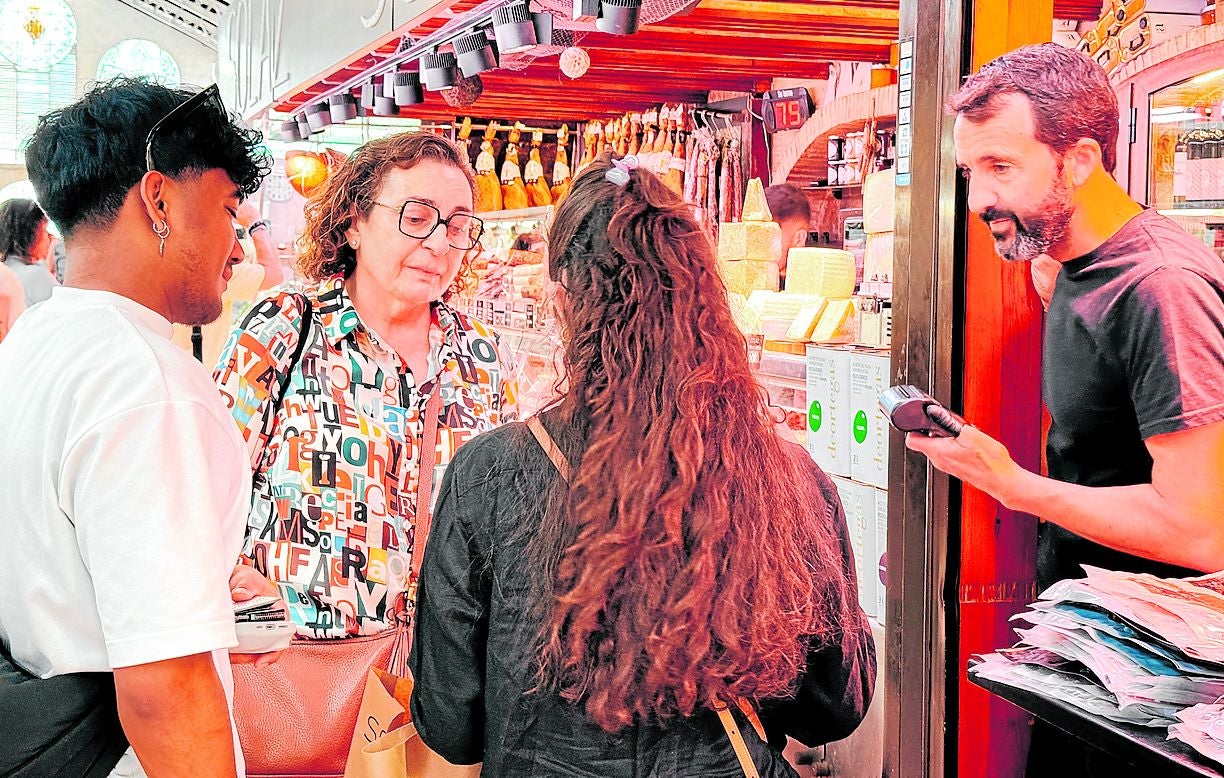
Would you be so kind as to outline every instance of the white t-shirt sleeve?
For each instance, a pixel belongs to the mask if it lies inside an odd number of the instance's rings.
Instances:
[[[97,609],[111,667],[125,667],[232,647],[236,642],[228,578],[236,559],[222,532],[223,518],[249,490],[241,471],[232,464],[243,456],[231,431],[221,426],[230,422],[193,401],[158,401],[123,411],[89,428],[67,451],[61,473],[60,492],[64,510],[74,522],[80,555],[93,583]]]

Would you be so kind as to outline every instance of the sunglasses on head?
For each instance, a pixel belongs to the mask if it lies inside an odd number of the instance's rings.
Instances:
[[[218,84],[213,84],[188,99],[174,108],[154,124],[147,135],[145,156],[147,172],[153,172],[156,168],[153,156],[154,143],[158,136],[183,125],[187,119],[201,108],[206,106],[225,114],[225,109],[220,97]]]

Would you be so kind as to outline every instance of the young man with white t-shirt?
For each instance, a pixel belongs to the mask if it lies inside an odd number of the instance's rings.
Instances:
[[[5,704],[39,683],[113,673],[114,705],[130,750],[120,758],[109,746],[83,764],[73,762],[69,774],[235,776],[245,772],[230,718],[230,648],[236,645],[232,602],[276,590],[247,568],[235,570],[250,496],[250,475],[244,445],[206,370],[171,342],[172,323],[204,324],[218,317],[231,266],[243,257],[231,222],[241,201],[256,190],[269,167],[256,147],[261,136],[236,124],[211,88],[197,96],[136,80],[120,80],[97,87],[75,104],[42,118],[26,151],[27,168],[42,206],[64,232],[69,260],[66,282],[45,303],[23,315],[0,348],[0,448],[0,640],[9,664],[37,679],[7,687],[0,680],[0,714],[17,717]],[[7,735],[52,737],[46,749],[34,743],[2,769],[37,774],[66,769],[54,752],[58,735],[35,708],[21,720],[0,722]]]

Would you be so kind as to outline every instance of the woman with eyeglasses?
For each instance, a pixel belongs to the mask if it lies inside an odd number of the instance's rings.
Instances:
[[[464,152],[450,141],[428,133],[407,133],[372,141],[353,152],[309,203],[299,271],[314,283],[305,293],[286,292],[257,303],[223,349],[215,377],[249,446],[256,478],[243,559],[282,588],[298,638],[318,640],[376,635],[394,626],[412,585],[423,544],[416,530],[426,520],[433,484],[456,450],[471,438],[517,417],[515,372],[495,331],[447,306],[446,300],[467,282],[484,225],[474,214],[474,176]],[[347,748],[348,732],[333,733]]]

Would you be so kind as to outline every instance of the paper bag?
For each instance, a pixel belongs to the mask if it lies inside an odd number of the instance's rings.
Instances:
[[[409,704],[413,684],[411,678],[402,678],[374,667],[369,671],[358,717],[355,725],[345,772],[345,778],[474,778],[480,774],[480,766],[452,765],[425,745],[417,735],[415,727],[410,721]]]

